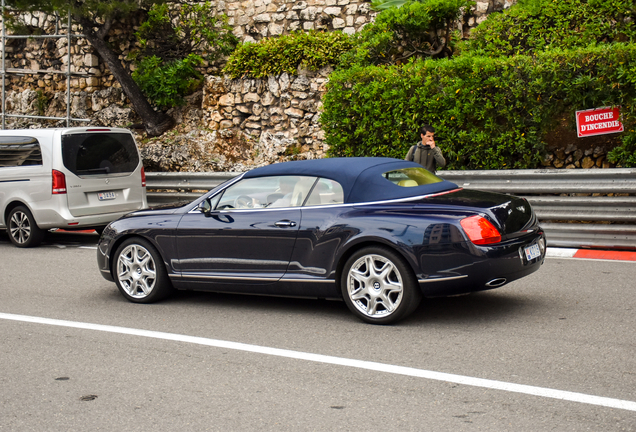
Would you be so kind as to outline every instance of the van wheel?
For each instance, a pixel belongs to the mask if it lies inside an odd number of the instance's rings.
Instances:
[[[135,236],[126,240],[119,246],[114,256],[113,265],[113,274],[118,288],[124,297],[128,300],[135,303],[150,303],[158,301],[168,296],[173,290],[163,260],[158,252],[149,241]]]
[[[38,227],[32,214],[25,206],[18,206],[11,210],[8,216],[8,227],[7,231],[11,241],[15,246],[24,248],[38,246],[44,238],[45,231]]]

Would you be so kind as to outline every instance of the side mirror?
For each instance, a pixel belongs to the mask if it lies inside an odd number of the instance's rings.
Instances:
[[[211,211],[211,205],[209,200],[205,199],[198,205],[197,210],[207,216],[209,216],[209,215]]]

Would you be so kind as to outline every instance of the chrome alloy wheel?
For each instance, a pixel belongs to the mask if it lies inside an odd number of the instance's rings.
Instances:
[[[403,298],[404,291],[402,277],[399,271],[393,262],[384,256],[373,254],[368,254],[357,259],[350,268],[347,278],[347,293],[353,304],[363,315],[376,318],[389,316],[398,308]]]
[[[142,246],[137,244],[131,244],[122,250],[118,257],[117,266],[117,277],[120,285],[125,292],[131,297],[137,299],[141,299],[145,298],[151,294],[155,286],[156,280],[156,267],[155,262],[150,252]]]
[[[11,237],[14,239],[15,243],[20,245],[24,244],[28,241],[31,236],[31,225],[28,216],[24,212],[20,211],[15,211],[11,217],[9,224],[9,229]]]

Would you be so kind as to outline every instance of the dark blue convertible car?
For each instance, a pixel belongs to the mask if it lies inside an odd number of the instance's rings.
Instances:
[[[335,158],[281,163],[258,168],[238,176],[212,190],[190,204],[179,208],[138,211],[113,222],[104,230],[98,245],[98,263],[102,276],[116,283],[123,296],[132,302],[147,303],[162,299],[174,289],[320,298],[342,298],[355,315],[370,323],[387,324],[406,317],[418,306],[422,297],[447,296],[495,288],[539,270],[545,256],[545,236],[531,207],[525,199],[513,196],[463,189],[430,173],[414,162],[385,158]]]

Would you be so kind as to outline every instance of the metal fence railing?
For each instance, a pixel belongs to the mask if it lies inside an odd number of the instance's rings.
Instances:
[[[549,246],[558,247],[636,249],[636,169],[615,168],[613,169],[571,170],[509,170],[487,171],[439,171],[438,175],[464,188],[514,194],[527,198],[532,205],[546,233]],[[147,173],[148,198],[150,205],[190,202],[204,192],[240,173]]]

